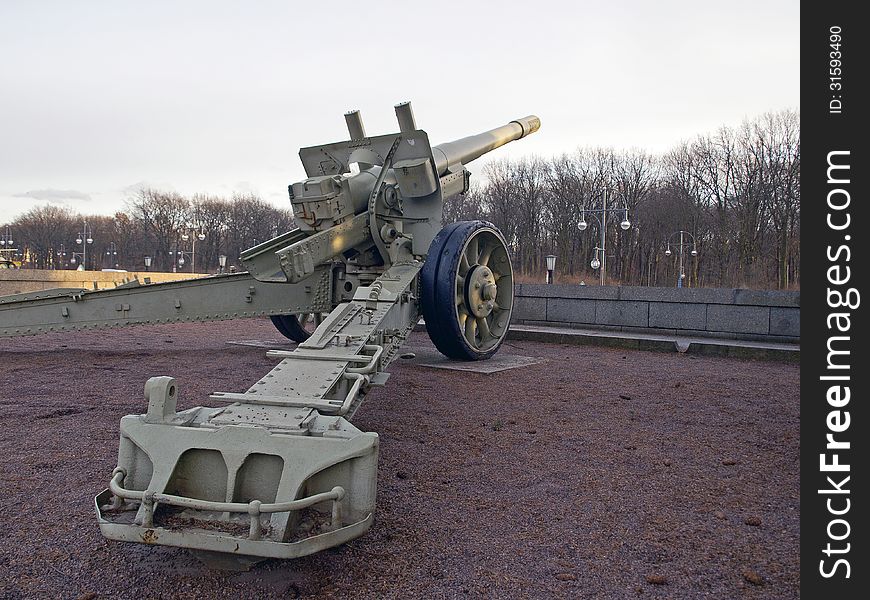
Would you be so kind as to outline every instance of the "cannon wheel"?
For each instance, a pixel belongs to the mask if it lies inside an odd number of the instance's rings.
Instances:
[[[512,267],[506,243],[499,230],[489,222],[478,220],[460,222],[448,225],[437,234],[430,247],[421,275],[422,308],[429,336],[439,351],[447,357],[459,360],[478,360],[490,358],[496,353],[507,334],[514,297]]]
[[[308,339],[316,328],[323,320],[323,313],[305,313],[286,315],[276,315],[270,316],[272,323],[281,334],[289,339],[299,343],[303,342]]]

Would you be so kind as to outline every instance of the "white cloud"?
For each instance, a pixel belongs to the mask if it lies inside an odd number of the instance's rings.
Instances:
[[[46,189],[41,189],[11,194],[14,198],[27,198],[46,202],[54,204],[69,205],[71,200],[81,202],[89,202],[93,199],[90,194],[76,190]]]

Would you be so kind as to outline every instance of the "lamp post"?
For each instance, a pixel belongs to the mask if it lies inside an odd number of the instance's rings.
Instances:
[[[10,227],[6,225],[5,232],[0,237],[0,249],[7,250],[12,247],[14,243],[11,232]]]
[[[76,244],[82,246],[82,252],[72,252],[71,263],[75,264],[77,255],[81,257],[81,261],[79,264],[78,270],[87,270],[87,247],[93,243],[92,231],[87,221],[84,221],[84,227],[75,240]]]
[[[150,271],[150,269],[152,262],[152,258],[150,255],[146,255],[145,257],[144,255],[144,263],[146,272]]]
[[[198,231],[192,225],[189,230],[182,233],[181,240],[184,242],[191,240],[192,246],[191,251],[179,250],[177,246],[175,252],[170,251],[171,256],[174,254],[177,258],[178,267],[183,267],[186,262],[185,256],[190,256],[191,264],[191,272],[195,272],[195,248],[197,240],[202,241],[206,239],[205,231],[201,226]],[[175,265],[173,265],[173,272],[175,272]]]
[[[105,256],[109,257],[109,261],[110,265],[113,265],[116,270],[119,266],[117,257],[118,255],[116,244],[113,240],[109,245],[105,252]]]
[[[10,227],[6,225],[5,232],[0,237],[0,258],[6,258],[10,263],[15,256],[17,251],[14,247],[14,242],[12,236]]]
[[[547,284],[552,284],[554,280],[554,273],[556,257],[555,255],[546,255],[547,277]]]
[[[63,268],[65,264],[66,260],[67,253],[65,248],[65,244],[61,243],[60,248],[56,253],[57,258],[60,263],[61,268]]]
[[[225,254],[221,254],[218,258],[219,266],[219,273],[223,275],[227,260],[227,256]]]
[[[697,257],[698,253],[696,247],[695,237],[689,231],[679,230],[671,235],[666,242],[666,248],[665,255],[669,257],[672,255],[671,246],[672,240],[679,235],[679,242],[673,245],[678,249],[679,257],[679,265],[676,288],[682,288],[685,277],[684,264],[684,252],[687,247],[691,246],[690,253],[692,257]],[[686,236],[690,237],[691,241],[685,241]]]
[[[620,222],[621,229],[625,231],[629,229],[631,225],[627,207],[619,208],[608,208],[607,204],[608,202],[609,189],[605,188],[603,199],[602,208],[598,209],[586,209],[585,207],[581,209],[581,219],[578,225],[578,229],[582,232],[586,230],[588,226],[585,216],[587,212],[592,215],[599,224],[600,236],[600,246],[595,246],[595,258],[590,262],[593,269],[599,269],[600,285],[605,285],[606,279],[606,234],[607,216],[608,212],[621,213],[624,219]]]

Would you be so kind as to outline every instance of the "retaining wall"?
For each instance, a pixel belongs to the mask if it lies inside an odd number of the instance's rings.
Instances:
[[[142,283],[147,276],[154,283],[203,277],[205,275],[190,273],[132,272],[95,271],[23,269],[0,269],[0,296],[40,291],[57,288],[80,288],[90,290],[112,288],[119,284],[137,279]]]
[[[672,334],[677,335],[770,341],[797,342],[800,337],[800,292],[752,290],[745,289],[629,287],[527,284],[517,284],[512,322],[516,323]]]

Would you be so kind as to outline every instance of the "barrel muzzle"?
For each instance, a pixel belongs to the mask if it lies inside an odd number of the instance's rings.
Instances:
[[[535,132],[540,128],[541,124],[540,118],[534,115],[529,115],[529,116],[519,119],[510,122],[518,124],[522,128],[523,132],[519,139],[527,136]]]

